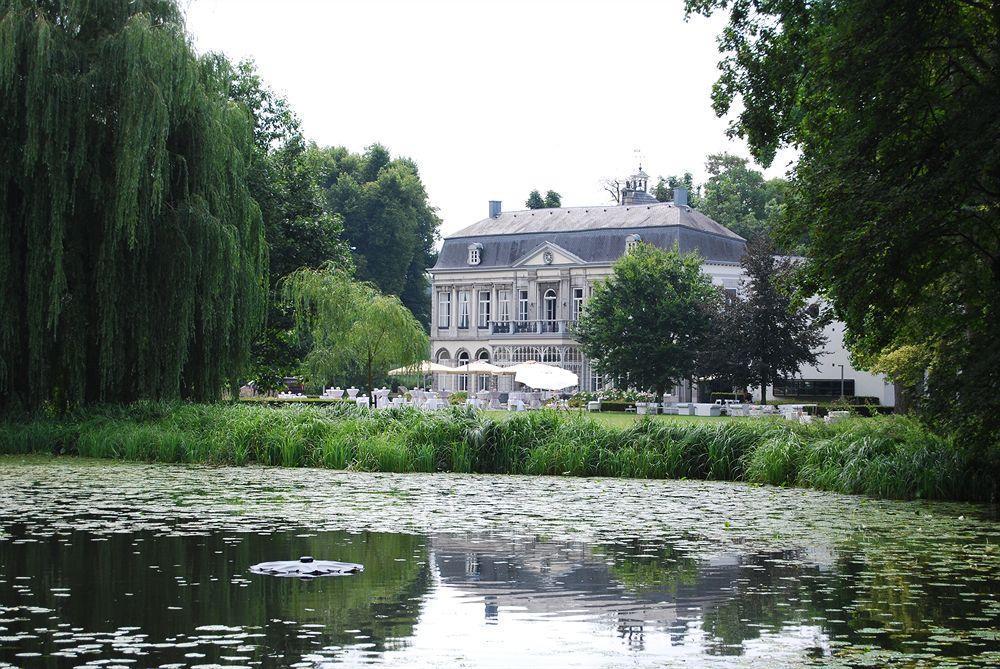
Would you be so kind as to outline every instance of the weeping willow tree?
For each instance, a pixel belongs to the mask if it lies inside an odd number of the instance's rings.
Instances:
[[[251,150],[251,127],[247,114],[227,99],[230,66],[220,57],[197,57],[187,39],[175,0],[0,0],[0,315],[0,408],[153,398],[212,399],[236,379],[264,314],[267,256],[259,209],[245,186],[246,163]]]
[[[325,382],[352,372],[361,371],[366,378],[368,393],[372,394],[375,378],[383,377],[392,367],[411,365],[423,359],[428,353],[429,340],[421,324],[396,296],[383,294],[372,284],[355,281],[345,273],[329,265],[320,269],[302,268],[283,279],[283,293],[294,309],[297,331],[311,346],[303,364],[313,379]]]

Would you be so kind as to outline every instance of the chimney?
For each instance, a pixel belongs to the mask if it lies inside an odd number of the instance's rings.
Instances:
[[[688,189],[681,187],[675,187],[673,190],[673,202],[675,206],[688,206]]]
[[[491,200],[489,203],[489,218],[496,218],[500,215],[501,211],[501,201],[495,201]]]

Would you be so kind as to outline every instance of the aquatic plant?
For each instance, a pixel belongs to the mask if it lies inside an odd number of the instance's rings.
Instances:
[[[697,422],[644,418],[622,427],[583,414],[542,411],[495,415],[458,407],[432,414],[406,408],[372,412],[345,405],[293,405],[278,407],[250,403],[206,404],[142,402],[131,405],[100,406],[72,412],[61,418],[41,415],[35,419],[0,424],[0,454],[71,453],[83,456],[143,461],[305,467],[401,472],[459,472],[652,478],[694,478],[806,487],[879,497],[988,500],[994,495],[989,463],[906,417],[853,418],[834,425],[800,425],[775,418]]]

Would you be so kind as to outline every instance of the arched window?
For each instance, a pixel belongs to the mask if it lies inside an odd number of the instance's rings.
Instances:
[[[459,391],[468,391],[469,387],[469,375],[465,374],[458,375],[459,381]],[[463,350],[458,353],[458,367],[470,363],[470,355],[467,351]]]
[[[489,390],[489,385],[490,379],[489,375],[477,375],[476,388],[478,390]],[[476,356],[477,360],[485,362],[490,362],[490,354],[488,350],[484,348],[479,350]]]
[[[555,321],[557,312],[557,300],[556,291],[553,289],[547,289],[544,294],[544,317],[546,321]]]

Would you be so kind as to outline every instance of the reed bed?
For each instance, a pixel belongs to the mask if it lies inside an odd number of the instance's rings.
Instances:
[[[950,438],[933,433],[914,419],[894,416],[846,420],[835,425],[799,425],[780,420],[754,419],[683,424],[645,419],[622,429],[582,415],[538,411],[496,417],[459,408],[433,415],[408,409],[369,412],[346,406],[307,405],[276,407],[246,404],[142,404],[91,408],[59,418],[47,417],[0,423],[0,454],[51,453],[156,462],[309,467],[388,472],[459,472],[650,478],[692,478],[804,487],[881,497],[988,501],[995,495],[990,455],[959,450]]]

